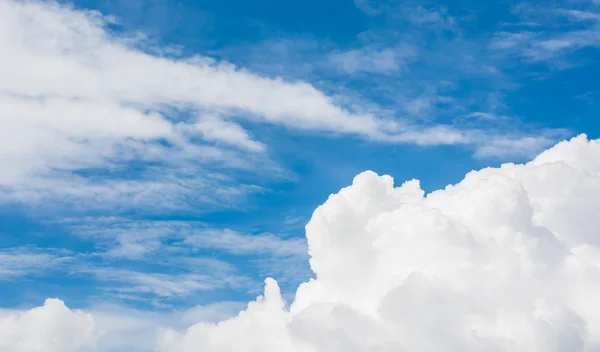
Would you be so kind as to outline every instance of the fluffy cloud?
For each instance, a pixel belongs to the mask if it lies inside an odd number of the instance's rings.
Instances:
[[[6,310],[0,309],[0,350],[4,352],[61,352],[84,351],[118,352],[127,351],[144,352],[154,350],[156,331],[162,326],[178,327],[183,328],[198,321],[211,322],[223,320],[235,315],[245,305],[240,302],[220,302],[204,306],[196,306],[187,310],[175,310],[167,312],[152,312],[135,310],[116,305],[94,305],[85,312],[69,309],[59,299],[48,299],[43,306],[26,311]]]
[[[600,206],[600,141],[580,136],[558,144],[525,165],[510,164],[471,172],[459,183],[425,195],[416,179],[395,187],[391,177],[368,172],[357,175],[352,185],[333,195],[315,211],[306,228],[311,267],[316,277],[298,287],[294,302],[287,307],[274,280],[266,279],[265,293],[237,316],[217,323],[198,323],[183,331],[175,329],[160,330],[156,349],[163,352],[228,351],[278,351],[311,352],[334,351],[441,351],[600,351],[600,307],[595,303],[600,292],[600,223],[595,213]],[[19,320],[11,318],[0,323],[12,338],[2,340],[10,351],[28,351],[13,336],[32,336],[42,344],[51,342],[39,338],[36,329],[25,331]],[[75,351],[80,345],[79,335],[69,330],[68,320],[55,327],[41,315],[35,326],[51,326],[65,342],[62,351]],[[67,312],[61,304],[51,301],[60,308],[52,312],[86,320],[80,313]],[[37,317],[36,312],[49,310],[47,305],[28,312],[23,317]],[[85,331],[91,323],[77,325]]]
[[[415,179],[395,188],[391,177],[368,172],[358,175],[351,186],[332,196],[316,210],[306,229],[312,268],[317,278],[300,285],[289,311],[285,309],[274,282],[267,281],[265,297],[251,304],[240,316],[217,325],[199,324],[180,335],[172,332],[165,335],[161,351],[287,351],[418,351],[431,350],[464,351],[596,351],[600,346],[600,314],[593,297],[599,294],[600,252],[597,229],[600,224],[593,213],[600,205],[600,141],[588,141],[584,135],[551,148],[526,165],[510,164],[469,173],[459,184],[425,195]]]
[[[43,306],[32,309],[23,313],[7,312],[0,311],[0,350],[8,352],[61,352],[85,350],[92,350],[97,337],[94,321],[90,314],[79,311],[73,311],[67,308],[62,301],[55,299],[48,299]]]

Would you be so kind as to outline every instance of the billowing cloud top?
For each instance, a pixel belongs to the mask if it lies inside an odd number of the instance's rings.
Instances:
[[[227,351],[320,352],[329,351],[596,351],[600,350],[600,307],[596,303],[600,290],[600,219],[595,215],[600,206],[600,140],[589,140],[583,135],[556,145],[525,165],[510,164],[471,172],[458,184],[425,195],[415,179],[395,188],[392,177],[365,172],[356,177],[352,185],[333,195],[315,211],[306,229],[312,268],[316,277],[300,286],[293,303],[287,307],[274,280],[266,279],[265,293],[237,316],[217,324],[199,323],[184,331],[159,330],[156,350],[163,352]],[[79,312],[70,312],[58,301],[50,300],[43,306],[19,315],[12,314],[0,320],[0,350],[11,352],[34,351],[83,351],[102,333],[103,327],[95,327],[91,317]]]

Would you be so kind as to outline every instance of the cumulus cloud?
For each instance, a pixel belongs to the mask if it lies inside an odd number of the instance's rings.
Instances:
[[[80,351],[84,350],[91,351],[97,338],[94,320],[89,313],[71,310],[65,306],[63,302],[57,299],[47,299],[44,305],[21,313],[17,312],[4,312],[0,310],[0,350],[8,352],[59,352]]]
[[[600,198],[600,141],[588,141],[584,135],[550,149],[525,165],[508,164],[469,173],[459,184],[425,195],[415,179],[395,188],[393,178],[369,172],[358,175],[351,186],[332,196],[316,210],[306,229],[312,268],[316,278],[300,286],[289,311],[285,309],[274,282],[267,281],[265,297],[253,303],[238,317],[217,325],[197,324],[181,335],[172,332],[164,336],[162,351],[193,351],[200,345],[202,350],[235,351],[242,346],[245,351],[412,351],[434,350],[457,351],[593,351],[600,348],[600,312],[595,306],[593,297],[600,292],[595,280],[600,274],[597,228],[600,224],[592,212],[598,207]],[[252,326],[253,333],[242,334],[239,326]],[[237,336],[234,342],[223,336]]]
[[[120,352],[124,351],[145,352],[154,350],[157,329],[163,326],[167,326],[184,328],[192,323],[202,322],[216,322],[236,315],[245,305],[241,302],[226,301],[207,305],[199,305],[186,310],[159,311],[155,312],[141,311],[111,304],[95,304],[85,312],[68,309],[60,299],[48,299],[43,306],[26,311],[6,310],[0,309],[0,349],[4,352],[93,352]]]
[[[219,351],[278,351],[303,352],[348,351],[596,351],[600,350],[600,308],[596,303],[600,290],[600,241],[598,234],[600,223],[595,213],[600,206],[600,140],[589,140],[583,135],[549,148],[526,165],[507,164],[468,173],[461,182],[426,195],[415,179],[396,187],[391,176],[380,176],[370,171],[358,175],[350,186],[333,195],[315,211],[306,228],[311,267],[316,277],[301,284],[291,305],[287,306],[274,279],[266,279],[265,293],[237,316],[217,323],[198,323],[185,330],[161,329],[157,337],[157,350],[166,352]],[[70,330],[57,332],[74,351],[78,345]],[[10,351],[29,351],[17,344],[8,344]],[[5,331],[16,331],[13,318]],[[12,333],[35,335],[37,331]],[[39,324],[51,324],[43,318]]]

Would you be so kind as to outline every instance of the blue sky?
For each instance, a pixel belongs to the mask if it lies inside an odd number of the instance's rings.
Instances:
[[[59,297],[72,307],[87,307],[103,302],[147,310],[179,309],[222,301],[246,301],[260,292],[264,277],[276,277],[288,297],[310,275],[303,228],[316,207],[366,169],[393,176],[398,184],[416,178],[427,192],[458,182],[467,171],[506,162],[524,162],[559,140],[583,133],[599,138],[598,109],[600,105],[600,3],[588,0],[530,2],[508,1],[401,2],[360,0],[320,1],[85,1],[55,3],[43,2],[7,3],[8,33],[2,45],[14,55],[0,61],[7,82],[0,91],[8,109],[2,112],[0,160],[6,160],[0,187],[0,300],[2,307],[28,307],[38,305],[47,297]],[[41,74],[15,59],[29,54],[45,72]],[[40,120],[28,120],[39,102],[48,116]],[[50,8],[48,19],[31,20],[34,13]],[[120,75],[140,70],[121,82]],[[64,31],[52,22],[70,24]],[[216,85],[224,94],[212,96]],[[94,106],[75,106],[81,100]]]

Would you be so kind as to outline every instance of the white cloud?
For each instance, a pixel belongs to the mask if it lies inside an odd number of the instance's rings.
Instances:
[[[0,280],[37,273],[42,269],[46,270],[58,267],[74,259],[67,254],[52,250],[48,250],[44,251],[26,247],[20,247],[0,250]]]
[[[244,304],[240,302],[221,302],[208,305],[199,305],[183,311],[179,310],[155,312],[139,311],[120,306],[102,304],[93,306],[90,310],[101,336],[97,344],[97,350],[104,352],[118,352],[125,351],[140,352],[153,351],[156,343],[156,332],[162,327],[170,327],[177,326],[182,328],[192,323],[203,322],[217,322],[235,316],[239,310],[244,308]]]
[[[474,112],[467,115],[467,118],[472,118],[478,120],[497,120],[499,117],[492,113],[484,112]]]
[[[246,195],[261,192],[262,188],[256,185],[240,183],[234,178],[229,178],[206,169],[199,165],[195,167],[191,165],[179,166],[160,163],[160,167],[154,166],[149,167],[138,175],[135,170],[128,169],[126,165],[108,165],[106,178],[101,175],[89,177],[75,175],[69,172],[53,171],[44,176],[27,179],[19,179],[20,185],[0,186],[0,200],[23,202],[33,208],[39,207],[46,211],[60,209],[62,202],[67,202],[70,211],[80,212],[109,209],[113,212],[133,207],[149,212],[190,211],[190,207],[194,206],[193,211],[198,212],[232,207],[240,204],[240,200]],[[172,155],[175,160],[179,154],[164,150],[163,156]],[[280,170],[265,165],[265,169],[281,174]],[[133,171],[135,178],[130,180],[127,176],[126,171]],[[111,179],[113,170],[117,174]],[[256,165],[264,165],[259,160]],[[50,203],[53,209],[47,208]],[[125,175],[119,173],[124,171]]]
[[[95,12],[75,10],[55,3],[31,1],[18,2],[10,0],[0,3],[0,49],[3,53],[0,59],[0,98],[1,134],[0,157],[7,171],[0,180],[4,184],[20,183],[23,178],[46,174],[52,170],[74,170],[82,168],[103,166],[114,158],[121,158],[123,145],[130,139],[140,143],[132,150],[145,160],[163,159],[165,155],[149,155],[143,151],[165,139],[189,158],[204,156],[186,133],[195,129],[185,128],[188,122],[173,120],[165,106],[203,111],[242,112],[245,118],[285,125],[294,128],[355,134],[375,139],[402,131],[388,131],[387,126],[372,115],[351,112],[335,105],[334,100],[307,83],[264,78],[225,63],[217,63],[205,57],[174,59],[150,55],[127,45],[126,39],[110,33],[104,28],[109,19]],[[235,123],[229,123],[226,130],[215,134],[214,123],[219,122],[221,127],[226,123],[214,120],[195,125],[209,141],[225,141],[255,151],[262,147]]]
[[[497,157],[508,156],[515,156],[529,158],[533,156],[539,151],[553,144],[553,138],[540,135],[541,136],[527,136],[519,138],[493,138],[485,145],[478,148],[475,155],[479,157],[489,157],[493,156]]]
[[[478,145],[486,140],[470,138],[471,134],[449,125],[422,126],[396,117],[380,117],[369,108],[346,104],[343,99],[319,90],[309,83],[264,77],[240,68],[202,56],[175,58],[157,55],[160,50],[142,51],[144,44],[133,40],[131,35],[112,32],[107,28],[112,19],[97,12],[80,10],[54,2],[8,0],[0,3],[0,131],[0,197],[39,205],[49,199],[67,200],[81,206],[104,207],[129,204],[135,206],[160,204],[169,209],[184,209],[195,201],[194,205],[226,203],[253,191],[252,185],[226,185],[230,192],[214,192],[224,186],[206,175],[234,169],[249,172],[263,167],[278,173],[265,151],[268,146],[239,125],[239,118],[251,123],[268,123],[284,126],[290,129],[347,134],[378,141],[427,145],[461,144]],[[411,51],[397,48],[372,51],[359,50],[339,54],[342,66],[351,71],[383,72],[401,68]],[[431,12],[423,10],[418,17],[422,23],[436,21],[439,16],[422,16]],[[158,165],[169,172],[156,172],[147,165]],[[191,200],[186,197],[191,193],[198,195]],[[202,116],[199,120],[186,116]],[[129,167],[131,162],[141,167]]]
[[[129,106],[151,108],[161,104],[180,106],[188,104],[203,109],[210,108],[237,109],[251,113],[250,117],[300,128],[333,129],[337,131],[363,134],[377,132],[377,121],[372,117],[352,114],[334,105],[330,98],[307,83],[289,83],[279,79],[267,79],[225,64],[218,64],[207,58],[198,57],[185,60],[178,60],[152,56],[126,46],[120,38],[111,36],[103,27],[106,20],[96,13],[78,11],[46,3],[9,1],[3,4],[3,22],[5,35],[2,42],[7,55],[3,55],[3,89],[15,99],[21,99],[18,95],[30,97],[51,97],[55,95],[85,101],[112,103],[120,108]],[[145,127],[135,129],[143,132],[142,137],[169,137],[171,126],[158,116],[153,120],[138,114],[136,124],[146,123]],[[116,132],[121,124],[108,124],[111,134],[121,133],[129,136],[130,131]],[[114,113],[100,111],[101,116],[115,119]],[[160,125],[151,125],[156,121]]]
[[[222,322],[217,325],[203,323],[190,327],[185,334],[181,335],[171,329],[164,332],[158,342],[158,351],[182,351],[195,350],[210,351],[217,350],[225,352],[232,351],[290,351],[295,348],[289,337],[287,326],[287,314],[285,310],[285,302],[281,299],[279,288],[274,280],[267,278],[264,297],[260,297],[257,302],[251,302],[246,311],[242,312],[235,318]],[[232,338],[242,331],[244,335]]]
[[[190,221],[186,222],[178,221],[136,221],[127,218],[111,217],[85,217],[61,219],[58,223],[68,227],[77,236],[93,239],[99,251],[112,257],[131,259],[138,259],[146,257],[146,261],[156,257],[157,253],[165,251],[167,246],[164,242],[166,240],[183,239],[196,227],[206,227],[203,223]]]
[[[357,8],[364,13],[369,16],[375,16],[380,14],[384,12],[387,8],[385,1],[377,0],[354,0],[354,3]]]
[[[61,300],[54,299],[48,299],[43,306],[23,312],[8,312],[0,310],[0,350],[7,352],[60,352],[91,351],[98,337],[92,316],[88,313],[68,309]]]
[[[270,233],[244,234],[228,229],[212,228],[201,222],[185,221],[144,221],[115,217],[84,217],[63,219],[50,224],[63,226],[73,234],[95,245],[86,253],[75,256],[71,262],[60,267],[62,273],[93,276],[104,294],[120,300],[148,302],[156,306],[171,304],[172,300],[198,293],[217,290],[255,291],[258,286],[249,271],[276,277],[283,282],[298,283],[310,275],[307,264],[307,247],[305,238],[275,235]],[[6,268],[14,268],[9,259],[13,262],[21,259],[16,257],[4,258],[0,251],[0,273],[9,278],[15,275]],[[51,264],[38,262],[19,268],[20,276],[42,267],[46,276]],[[20,261],[49,260],[54,258],[46,254],[43,258],[27,257]],[[220,259],[220,255],[235,256],[231,263]],[[62,263],[66,259],[60,258],[51,263]]]
[[[273,256],[304,256],[306,252],[306,243],[304,239],[296,238],[282,238],[270,233],[251,235],[243,235],[229,229],[221,230],[216,230],[213,229],[205,231],[199,231],[186,237],[184,241],[187,245],[197,248],[219,249],[236,254],[254,255],[259,254],[269,254]]]
[[[415,57],[414,48],[407,46],[396,48],[388,48],[380,49],[369,47],[340,52],[332,53],[330,57],[331,64],[336,67],[351,74],[360,73],[371,73],[386,74],[395,73],[403,69],[409,59]]]
[[[429,8],[425,7],[418,2],[414,3],[409,2],[405,6],[402,12],[408,22],[414,25],[418,25],[435,29],[449,30],[454,29],[457,24],[455,18],[449,15],[447,9],[443,7],[435,8]]]
[[[256,152],[261,152],[265,150],[265,145],[259,142],[252,140],[247,132],[239,125],[215,116],[203,116],[199,121],[194,124],[194,128],[201,132],[205,140],[220,142],[236,146]]]
[[[457,22],[454,17],[450,16],[446,8],[418,1],[405,1],[401,2],[385,0],[354,0],[354,5],[361,11],[369,16],[377,16],[385,13],[390,15],[390,17],[402,20],[414,27],[422,27],[435,30],[450,30],[455,28]]]
[[[531,62],[546,62],[558,68],[568,68],[573,67],[573,63],[569,62],[568,55],[584,48],[596,48],[600,47],[599,35],[600,31],[600,12],[593,6],[589,7],[582,3],[582,10],[565,9],[561,7],[550,7],[546,5],[534,6],[527,4],[521,4],[516,7],[516,12],[526,19],[540,20],[540,25],[534,28],[518,31],[504,31],[496,33],[490,44],[491,49],[496,50],[500,53],[517,56]]]
[[[599,221],[595,212],[600,206],[600,141],[580,136],[549,149],[525,165],[506,164],[499,168],[489,168],[471,172],[459,183],[426,195],[415,179],[395,188],[393,178],[368,172],[358,175],[350,186],[333,195],[315,211],[306,229],[312,270],[317,277],[301,285],[291,306],[287,309],[275,281],[267,278],[265,294],[237,316],[217,323],[197,323],[186,330],[160,329],[157,350],[169,352],[216,351],[270,351],[311,352],[334,351],[522,351],[591,352],[600,349],[600,309],[596,303],[600,288],[600,240],[598,236]]]
[[[207,305],[199,305],[186,310],[161,311],[153,312],[141,311],[121,306],[102,303],[96,303],[85,312],[67,309],[63,302],[57,299],[48,299],[43,306],[24,311],[0,309],[0,347],[3,352],[75,352],[88,351],[117,352],[125,351],[138,352],[154,350],[157,330],[162,326],[178,327],[182,328],[192,323],[202,322],[216,322],[236,315],[245,305],[240,302],[223,302]]]
[[[69,227],[75,235],[94,240],[100,252],[111,256],[132,259],[144,258],[151,261],[158,255],[166,253],[182,253],[190,251],[194,252],[199,249],[206,249],[223,251],[231,254],[252,256],[256,255],[278,257],[299,257],[304,258],[306,254],[306,242],[304,238],[281,236],[269,233],[243,234],[230,229],[222,229],[212,228],[203,222],[185,221],[153,221],[149,220],[137,221],[132,219],[115,217],[85,217],[64,219],[56,223]]]
[[[580,137],[549,150],[527,165],[511,165],[469,173],[461,183],[425,196],[416,180],[394,189],[392,178],[368,172],[357,176],[352,186],[345,188],[316,210],[307,228],[311,266],[317,277],[301,286],[289,313],[282,306],[272,282],[267,284],[267,298],[254,304],[240,316],[217,326],[202,324],[194,326],[182,335],[167,334],[163,351],[192,351],[200,345],[204,350],[234,351],[242,345],[246,351],[276,350],[281,351],[411,351],[434,350],[457,351],[592,351],[600,347],[600,312],[595,307],[593,295],[600,292],[593,278],[600,275],[597,233],[598,221],[592,213],[600,198],[600,142]],[[252,325],[253,334],[241,335],[238,325]],[[235,342],[226,338],[236,335]]]
[[[77,272],[94,274],[99,281],[117,283],[106,290],[121,294],[126,294],[120,298],[140,300],[140,295],[149,295],[167,298],[184,297],[196,292],[203,291],[209,291],[229,287],[237,289],[250,287],[253,282],[249,277],[238,275],[227,270],[214,270],[211,272],[175,274],[137,272],[132,270],[112,268],[92,268],[88,269],[82,268]]]
[[[598,93],[594,91],[587,91],[587,92],[574,96],[575,99],[582,101],[589,105],[595,105],[597,99]]]

